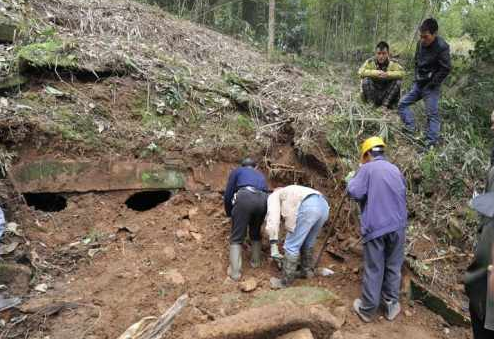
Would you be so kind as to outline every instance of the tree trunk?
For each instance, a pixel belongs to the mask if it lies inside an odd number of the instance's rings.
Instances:
[[[275,0],[269,0],[269,25],[268,30],[269,34],[268,43],[268,60],[272,60],[274,48],[275,32]]]

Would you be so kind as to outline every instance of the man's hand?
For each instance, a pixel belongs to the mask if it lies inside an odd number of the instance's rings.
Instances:
[[[388,77],[388,76],[387,72],[383,71],[379,71],[378,76],[379,78],[383,78],[383,79]]]
[[[279,268],[281,269],[282,265],[283,255],[282,255],[279,253],[278,244],[277,242],[272,242],[270,246],[271,258],[274,260],[278,267]]]
[[[351,179],[355,176],[355,171],[352,171],[348,173],[344,180],[345,180],[346,184],[348,184]]]

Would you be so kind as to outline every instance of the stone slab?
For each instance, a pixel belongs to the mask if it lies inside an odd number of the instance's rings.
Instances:
[[[0,15],[0,42],[3,43],[12,43],[16,34],[16,32],[18,29],[16,23],[1,14]]]
[[[426,288],[424,285],[412,279],[410,287],[411,288],[410,295],[412,300],[419,300],[428,308],[435,313],[443,317],[443,319],[451,325],[457,326],[468,327],[470,326],[470,319],[456,307],[452,305],[435,293]]]
[[[337,295],[327,289],[309,286],[301,286],[297,287],[290,287],[285,289],[277,290],[264,291],[260,293],[256,294],[251,304],[252,307],[256,307],[273,304],[279,302],[288,301],[301,306],[305,305],[322,304],[329,302],[333,302],[339,299]]]
[[[177,165],[134,162],[84,161],[62,161],[49,159],[41,161],[22,163],[12,167],[10,171],[11,177],[17,190],[22,193],[53,192],[52,193],[127,190],[160,189],[179,189],[185,187],[185,178],[182,170]]]

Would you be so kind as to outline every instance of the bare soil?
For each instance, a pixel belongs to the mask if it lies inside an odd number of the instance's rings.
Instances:
[[[47,318],[35,328],[27,321],[11,329],[11,334],[17,333],[32,338],[116,338],[132,324],[147,316],[162,314],[182,293],[188,293],[191,299],[190,303],[176,320],[168,338],[174,338],[194,324],[203,323],[237,313],[249,307],[256,295],[269,289],[269,277],[279,274],[275,265],[267,260],[268,244],[265,244],[263,267],[255,270],[244,264],[244,279],[254,277],[260,286],[252,293],[241,293],[238,284],[227,278],[229,221],[224,215],[221,194],[212,190],[198,193],[182,191],[168,201],[149,211],[137,212],[127,208],[123,202],[134,192],[93,193],[70,196],[66,210],[49,214],[34,212],[39,221],[37,227],[28,227],[26,237],[32,240],[29,246],[31,260],[37,258],[38,267],[35,284],[46,283],[50,289],[45,293],[33,292],[21,309],[25,311],[62,301],[76,303],[78,307]],[[351,253],[343,264],[325,255],[320,266],[334,269],[335,275],[296,282],[296,286],[306,285],[324,287],[336,293],[342,299],[333,306],[344,305],[348,310],[348,317],[342,331],[352,338],[469,338],[467,329],[449,328],[444,321],[417,303],[412,306],[403,298],[404,313],[392,324],[380,317],[372,325],[364,325],[350,310],[351,303],[359,294],[361,257]],[[248,263],[248,244],[245,245],[244,263]],[[18,212],[32,218],[31,213],[24,209]],[[215,186],[224,185],[223,176]]]

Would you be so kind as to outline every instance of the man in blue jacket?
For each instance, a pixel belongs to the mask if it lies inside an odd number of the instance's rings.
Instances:
[[[230,174],[224,194],[224,203],[226,215],[232,218],[232,225],[230,239],[230,265],[228,269],[228,274],[233,280],[237,281],[241,278],[242,256],[242,246],[248,229],[251,242],[251,266],[255,268],[261,266],[261,226],[264,220],[267,210],[267,194],[268,188],[265,176],[255,168],[257,164],[251,158],[247,158],[242,161],[241,167],[236,169]]]
[[[362,213],[361,220],[361,231],[364,247],[364,269],[362,293],[361,299],[355,299],[353,306],[354,310],[364,322],[370,322],[379,306],[381,301],[385,307],[385,316],[389,321],[394,320],[401,310],[399,302],[399,293],[401,281],[401,270],[404,259],[405,231],[407,220],[406,193],[406,181],[398,168],[386,160],[384,153],[385,144],[381,138],[377,137],[368,138],[362,145],[361,154],[361,167],[353,178],[347,178],[348,182],[347,191],[348,195],[360,203]]]
[[[428,149],[437,144],[440,131],[440,119],[438,111],[440,92],[440,87],[442,83],[451,71],[450,47],[443,38],[437,35],[438,29],[438,23],[434,18],[425,19],[420,28],[420,40],[417,44],[415,55],[415,71],[414,82],[411,91],[402,98],[398,105],[398,111],[401,118],[405,125],[405,132],[413,136],[415,132],[415,124],[414,115],[409,106],[422,99],[424,100],[425,108],[428,121],[428,127],[425,144]]]

